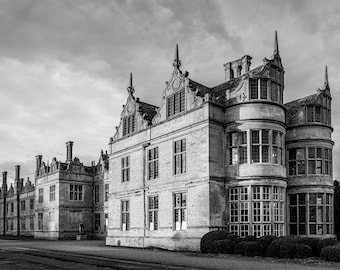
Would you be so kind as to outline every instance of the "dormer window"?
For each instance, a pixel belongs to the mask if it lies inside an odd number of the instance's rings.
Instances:
[[[124,117],[123,122],[123,136],[127,135],[135,131],[136,129],[135,114],[134,114]]]
[[[305,112],[306,114],[306,122],[309,123],[320,123],[328,125],[331,123],[330,116],[331,115],[329,107],[322,106],[318,105],[308,105]],[[325,105],[325,102],[322,104]]]
[[[167,98],[167,116],[170,117],[178,114],[184,111],[185,109],[185,94],[184,89],[182,90],[177,92]]]

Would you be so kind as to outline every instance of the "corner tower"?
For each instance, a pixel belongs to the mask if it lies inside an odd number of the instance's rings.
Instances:
[[[226,123],[226,162],[225,173],[227,182],[229,219],[228,223],[229,231],[242,237],[249,235],[259,237],[265,235],[275,235],[280,236],[285,235],[285,218],[284,214],[286,186],[285,147],[284,143],[286,134],[285,111],[283,104],[284,72],[279,51],[277,33],[275,32],[274,52],[270,59],[265,58],[262,65],[252,69],[245,73],[238,76],[225,83],[231,85],[226,91],[227,106],[225,115]]]
[[[331,125],[331,101],[332,101],[328,79],[328,72],[326,66],[325,73],[325,78],[323,87],[318,89],[317,93],[291,102],[286,104],[287,112],[287,123],[288,125],[286,143],[287,149],[288,199],[288,235],[322,236],[334,234],[333,221],[333,189],[332,166],[332,152],[333,146],[332,135],[333,129]]]

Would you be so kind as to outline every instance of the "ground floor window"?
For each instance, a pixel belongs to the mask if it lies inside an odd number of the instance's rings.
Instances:
[[[21,230],[26,230],[26,218],[25,217],[21,217]]]
[[[129,230],[130,226],[130,209],[129,200],[122,200],[121,203],[121,230],[124,231]]]
[[[34,216],[33,216],[31,217],[30,218],[30,230],[34,230]]]
[[[285,188],[277,186],[261,186],[253,185],[255,186],[237,187],[233,187],[229,188],[228,202],[229,208],[229,232],[244,237],[248,235],[252,235],[259,237],[266,235],[271,235],[282,236],[284,233],[284,198]]]
[[[38,230],[43,230],[43,213],[38,213]]]
[[[332,221],[333,223],[333,195],[329,193],[299,193],[295,194],[289,194],[289,235],[315,235],[332,234],[333,232]]]
[[[187,210],[186,201],[186,193],[175,193],[174,196],[174,220],[175,230],[186,230],[187,226],[187,222],[186,221],[187,219],[186,214]]]
[[[100,220],[101,216],[100,218],[100,213],[95,213],[95,231],[100,231],[100,228],[101,224]]]

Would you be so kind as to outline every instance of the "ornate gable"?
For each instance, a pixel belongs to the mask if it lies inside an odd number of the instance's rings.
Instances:
[[[139,131],[147,128],[152,121],[148,121],[156,112],[152,113],[157,107],[140,101],[139,98],[134,98],[134,89],[132,81],[132,72],[130,75],[130,85],[127,89],[128,93],[128,97],[125,105],[123,105],[123,109],[120,116],[120,122],[118,126],[116,126],[116,131],[112,139],[113,141],[117,141],[117,140],[135,133]]]

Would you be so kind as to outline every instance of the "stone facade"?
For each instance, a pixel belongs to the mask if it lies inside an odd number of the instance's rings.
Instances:
[[[262,65],[251,69],[251,57],[247,55],[235,61],[224,64],[226,82],[211,88],[191,80],[188,72],[182,72],[177,48],[174,63],[174,70],[166,84],[160,107],[145,103],[134,96],[135,91],[131,77],[127,101],[123,108],[120,122],[110,142],[109,162],[110,168],[108,177],[111,182],[109,204],[109,224],[106,245],[144,247],[153,246],[170,249],[198,250],[201,237],[210,230],[221,229],[241,236],[252,235],[259,237],[265,235],[302,235],[322,237],[333,234],[332,147],[330,113],[331,97],[327,78],[324,86],[317,94],[283,105],[284,81],[284,69],[279,52],[277,35],[275,35],[274,53],[270,59],[265,58]],[[302,147],[306,153],[303,164],[305,168],[303,174],[299,154]],[[294,169],[300,168],[301,173],[293,175]],[[313,105],[313,118],[308,120]]]
[[[0,227],[4,235],[28,235],[36,238],[55,239],[75,239],[77,235],[81,234],[83,238],[89,238],[104,239],[106,235],[106,225],[108,218],[108,192],[105,193],[104,187],[108,185],[108,154],[102,151],[97,165],[93,161],[91,166],[84,166],[77,157],[72,158],[72,150],[73,142],[67,142],[67,153],[65,162],[58,161],[54,157],[50,163],[43,162],[41,155],[36,156],[35,185],[31,185],[29,179],[23,187],[23,180],[19,178],[19,172],[20,166],[16,166],[16,178],[14,187],[11,185],[7,190],[7,172],[3,172],[3,183],[0,202],[1,210],[0,215],[1,219],[1,223]]]

